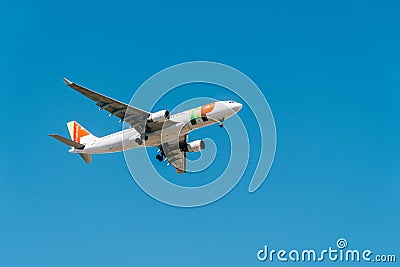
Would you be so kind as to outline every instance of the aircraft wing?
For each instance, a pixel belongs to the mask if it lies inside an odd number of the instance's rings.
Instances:
[[[186,173],[186,152],[180,148],[185,144],[187,143],[188,134],[179,137],[179,140],[176,140],[162,144],[162,150],[165,155],[165,156],[169,162],[173,165],[177,173],[177,174],[181,174]]]
[[[103,95],[82,86],[68,80],[69,79],[63,78],[66,85],[85,96],[94,101],[100,110],[105,110],[110,113],[109,117],[114,116],[120,118],[120,121],[128,123],[140,133],[143,133],[145,129],[146,126],[148,130],[153,131],[161,129],[164,123],[147,122],[147,119],[150,114],[150,112],[145,111],[126,104]],[[166,123],[172,123],[167,121]]]

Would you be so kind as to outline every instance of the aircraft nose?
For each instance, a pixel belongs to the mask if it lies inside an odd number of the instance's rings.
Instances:
[[[235,103],[233,107],[233,110],[236,112],[240,111],[242,107],[242,104],[240,103]]]

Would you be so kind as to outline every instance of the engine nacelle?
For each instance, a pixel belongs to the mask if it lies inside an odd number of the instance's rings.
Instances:
[[[163,122],[169,119],[170,115],[170,112],[167,110],[163,110],[153,113],[151,113],[148,118],[148,122]]]
[[[186,149],[187,147],[187,152],[198,152],[204,149],[205,149],[205,144],[203,140],[198,140],[191,142],[187,143]]]

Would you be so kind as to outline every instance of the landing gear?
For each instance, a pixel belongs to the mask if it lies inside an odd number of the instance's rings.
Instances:
[[[143,133],[142,133],[140,137],[139,139],[139,137],[135,139],[135,141],[138,145],[142,145],[144,139],[146,141],[148,138],[148,136]]]
[[[223,126],[224,118],[220,118],[219,121],[218,126],[222,128]]]
[[[164,161],[165,154],[164,153],[162,149],[160,147],[160,150],[158,150],[158,154],[156,155],[156,159],[161,162]]]

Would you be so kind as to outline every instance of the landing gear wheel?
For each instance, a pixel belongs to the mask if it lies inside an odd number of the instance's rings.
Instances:
[[[224,118],[220,118],[219,121],[218,125],[220,125],[218,126],[222,128],[223,126]]]
[[[137,144],[142,145],[143,142],[141,138],[136,138],[135,141]]]
[[[163,156],[158,154],[157,153],[156,158],[157,160],[161,162],[162,160],[163,162]]]

